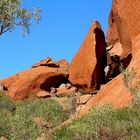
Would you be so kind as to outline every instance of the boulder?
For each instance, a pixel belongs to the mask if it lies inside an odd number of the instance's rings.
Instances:
[[[47,66],[48,63],[53,61],[52,60],[50,57],[48,57],[44,59],[39,61],[40,62],[35,63],[32,67],[33,68],[41,66]]]
[[[56,93],[57,89],[55,87],[51,87],[50,90],[51,95],[52,94]]]
[[[74,95],[75,95],[75,94],[77,90],[77,88],[76,87],[72,87],[68,89],[66,86],[62,85],[60,85],[62,86],[58,88],[56,93],[54,94],[58,97],[69,96]]]
[[[42,98],[47,98],[51,97],[51,94],[49,92],[43,91],[39,91],[36,95],[37,97]]]
[[[102,87],[98,94],[94,97],[90,98],[90,99],[86,104],[79,114],[82,115],[87,113],[93,106],[101,104],[105,104],[107,103],[111,104],[116,108],[121,108],[129,105],[131,101],[132,97],[132,95],[129,90],[129,88],[138,88],[136,87],[140,85],[137,85],[136,81],[139,81],[140,77],[140,68],[139,70],[140,64],[140,47],[139,49],[140,43],[140,2],[137,0],[136,1],[130,0],[113,0],[112,8],[111,13],[109,19],[109,24],[107,41],[108,41],[110,45],[114,44],[113,40],[117,39],[121,42],[123,50],[123,53],[126,55],[131,52],[132,52],[132,60],[129,61],[128,59],[124,60],[128,63],[127,71],[131,72],[132,68],[133,68],[136,73],[131,82],[131,87],[124,85],[124,75],[120,74],[112,80]]]
[[[106,44],[104,34],[99,23],[96,21],[94,21],[91,26],[80,48],[72,60],[70,66],[70,71],[69,80],[72,84],[73,85],[82,88],[90,92],[90,88],[92,92],[93,89],[99,89],[101,83],[104,83],[105,78],[104,69],[106,65]]]
[[[8,94],[11,98],[15,100],[24,99],[29,97],[29,94],[35,94],[35,95],[41,90],[50,91],[50,88],[53,87],[58,87],[61,83],[66,82],[67,82],[69,73],[68,72],[64,66],[63,65],[63,69],[61,66],[57,68],[55,67],[44,66],[40,65],[41,66],[34,67],[16,74],[0,81],[0,84],[4,86],[7,90]],[[61,64],[60,62],[59,66]]]
[[[36,63],[31,67],[34,68],[42,66],[50,67],[57,68],[62,68],[68,71],[69,71],[69,63],[64,59],[62,59],[56,62],[54,61],[49,57],[46,58]]]

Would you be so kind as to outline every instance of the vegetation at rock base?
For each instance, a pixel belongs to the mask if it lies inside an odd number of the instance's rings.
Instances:
[[[34,140],[38,138],[43,136],[44,139],[49,140],[47,139],[58,140],[95,140],[106,139],[110,140],[115,139],[117,140],[122,139],[139,139],[140,135],[140,99],[138,91],[137,91],[132,102],[128,107],[121,109],[116,110],[109,105],[101,106],[93,108],[87,115],[77,120],[74,120],[70,123],[61,127],[57,127],[70,118],[71,112],[68,112],[72,106],[70,102],[70,106],[66,105],[67,110],[62,107],[56,100],[52,99],[37,99],[31,100],[19,101],[15,103],[10,100],[1,94],[0,99],[3,99],[3,103],[1,103],[0,112],[0,137],[3,136],[10,140]],[[11,106],[10,110],[8,106]],[[54,129],[56,131],[50,131]],[[9,102],[6,101],[9,100]]]
[[[39,138],[43,138],[43,140],[107,140],[113,140],[128,139],[139,140],[140,136],[140,86],[139,82],[135,82],[138,84],[133,88],[132,83],[136,74],[133,69],[129,71],[124,69],[122,72],[123,76],[124,84],[128,89],[132,93],[133,99],[129,106],[122,109],[115,109],[110,105],[99,106],[92,109],[87,115],[82,117],[79,119],[72,120],[70,123],[63,125],[68,119],[72,117],[76,110],[76,96],[67,96],[61,98],[66,98],[63,107],[59,103],[59,98],[55,99],[56,98],[48,99],[41,99],[37,98],[25,100],[14,102],[7,96],[5,92],[0,92],[0,139],[2,136],[9,140],[35,140]]]
[[[57,130],[54,134],[55,139],[58,140],[65,140],[69,137],[69,140],[105,140],[103,139],[111,140],[130,139],[134,139],[138,140],[140,137],[140,89],[140,85],[138,81],[135,83],[137,83],[135,87],[132,87],[132,81],[134,80],[136,73],[134,69],[133,67],[130,71],[124,69],[121,71],[123,75],[124,86],[126,86],[131,93],[133,97],[131,104],[127,107],[122,109],[115,109],[109,105],[107,105],[96,107],[91,110],[89,114],[83,117],[78,120],[73,121],[72,123],[65,126],[61,129]]]
[[[34,140],[43,134],[45,135],[49,135],[47,133],[49,130],[65,121],[68,117],[67,113],[66,113],[62,111],[62,107],[54,100],[50,99],[46,100],[47,99],[34,99],[36,100],[24,101],[20,101],[15,104],[16,107],[16,109],[13,113],[11,110],[7,109],[8,104],[6,100],[5,99],[5,104],[6,108],[3,108],[3,106],[0,107],[0,137],[4,136],[6,138],[10,140],[12,139],[17,140]],[[0,99],[3,98],[1,95]],[[12,101],[11,102],[11,104],[14,104]]]
[[[65,126],[61,129],[56,132],[55,133],[55,139],[58,140],[66,140],[68,137],[69,139],[70,140],[102,140],[106,139],[108,140],[117,139],[115,140],[124,139],[139,139],[140,135],[140,109],[138,108],[130,107],[118,110],[114,110],[114,109],[108,106],[101,107],[93,109],[88,115],[87,115],[78,120],[73,121],[72,123]]]

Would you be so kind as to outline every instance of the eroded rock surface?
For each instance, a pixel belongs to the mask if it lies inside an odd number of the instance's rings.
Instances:
[[[130,0],[113,0],[112,10],[111,11],[109,19],[109,24],[107,42],[108,40],[109,45],[114,45],[117,39],[122,45],[123,51],[123,55],[120,57],[125,57],[125,62],[129,65],[127,69],[127,70],[131,71],[132,66],[137,74],[133,79],[132,82],[132,87],[130,88],[135,88],[136,84],[136,81],[139,81],[140,77],[140,68],[139,70],[140,64],[140,47],[139,49],[140,43],[140,4],[139,0],[134,0],[136,1]],[[123,82],[123,76],[121,73],[120,75],[116,77],[105,85],[106,86],[102,87],[98,94],[95,97],[91,98],[80,112],[82,115],[88,112],[93,106],[101,104],[110,103],[116,107],[116,108],[120,108],[128,105],[130,102],[132,98],[131,94],[128,89],[130,87],[126,87]],[[132,53],[132,60],[130,59],[129,63],[128,60],[128,55],[131,51]],[[130,60],[132,62],[129,64]]]
[[[95,89],[100,89],[100,84],[104,82],[105,77],[104,76],[104,69],[106,65],[106,46],[104,34],[101,28],[99,23],[96,21],[94,21],[91,26],[80,48],[72,60],[71,64],[70,65],[70,74],[69,79],[72,84],[78,87],[81,87],[87,90],[88,91]]]
[[[16,74],[0,81],[0,82],[8,92],[8,94],[12,99],[16,100],[28,98],[30,94],[35,94],[39,92],[41,90],[49,91],[51,87],[56,87],[60,85],[62,83],[67,81],[69,73],[68,72],[68,63],[64,60],[59,61],[57,62],[53,62],[55,65],[48,66],[48,61],[52,63],[50,58],[47,58],[47,59],[43,61],[38,63],[35,66],[37,67],[31,68],[29,69]],[[60,66],[59,67],[55,67],[56,65]],[[47,61],[47,66],[46,64]],[[61,65],[62,62],[62,67]],[[43,67],[42,65],[43,63]]]

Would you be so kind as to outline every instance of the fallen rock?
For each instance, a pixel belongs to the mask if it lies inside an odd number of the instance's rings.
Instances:
[[[66,88],[67,90],[66,84],[62,83],[57,90],[62,90],[60,89]]]
[[[51,97],[51,94],[49,92],[43,91],[39,91],[36,95],[37,97],[42,98],[47,98]]]
[[[69,83],[66,84],[67,89],[69,89],[73,86]]]
[[[64,59],[62,59],[58,61],[55,63],[60,66],[59,67],[69,72],[69,63]]]
[[[8,93],[8,94],[12,99],[17,100],[24,99],[29,97],[29,94],[35,94],[37,93],[41,90],[50,91],[50,88],[53,87],[57,87],[62,83],[67,81],[68,79],[68,75],[69,75],[68,71],[63,68],[56,68],[45,66],[38,66],[38,67],[27,69],[29,70],[26,70],[14,75],[0,81],[1,84],[7,89]]]
[[[46,58],[36,63],[32,66],[32,68],[41,67],[39,66],[44,66],[56,68],[61,68],[66,70],[69,71],[69,63],[64,59],[62,59],[56,62],[54,61],[49,57]]]
[[[72,61],[70,65],[70,71],[69,80],[72,84],[72,85],[83,88],[88,89],[99,89],[101,83],[104,83],[105,77],[104,73],[104,69],[106,65],[106,44],[104,34],[100,26],[100,24],[96,21],[94,21],[91,26],[80,48],[72,60]],[[87,90],[89,91],[91,90]]]
[[[47,66],[48,63],[52,61],[53,60],[49,57],[46,58],[34,64],[32,67],[33,68],[41,66]]]
[[[66,87],[62,87],[56,90],[58,91],[54,94],[58,97],[62,97],[71,95],[75,95],[75,94],[77,90],[77,88],[76,87],[72,87],[69,89]]]
[[[51,87],[50,90],[51,95],[52,94],[56,93],[57,89],[55,87]]]

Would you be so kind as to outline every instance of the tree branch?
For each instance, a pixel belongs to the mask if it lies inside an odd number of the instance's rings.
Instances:
[[[2,30],[4,31],[0,34],[0,36],[10,30],[12,27],[7,28],[6,30]]]

